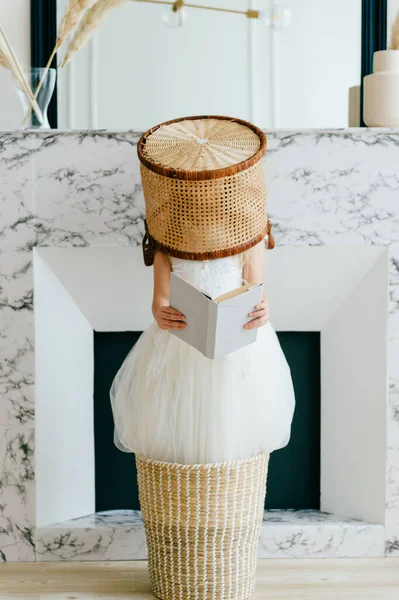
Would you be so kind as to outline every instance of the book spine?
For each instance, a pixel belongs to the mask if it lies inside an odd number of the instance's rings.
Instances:
[[[213,359],[215,356],[215,352],[216,332],[217,322],[218,304],[210,300],[207,304],[207,312],[208,310],[207,319],[207,324],[206,347],[206,351],[205,356]]]

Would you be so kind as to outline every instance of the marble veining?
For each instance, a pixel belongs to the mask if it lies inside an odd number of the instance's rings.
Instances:
[[[145,545],[143,529],[125,515],[119,525],[102,514],[82,527],[77,523],[70,529],[50,527],[40,533],[35,550],[34,395],[34,330],[32,249],[41,246],[128,246],[141,244],[143,232],[144,205],[136,147],[141,132],[79,131],[73,132],[51,131],[43,132],[0,132],[0,388],[3,401],[0,406],[0,561],[86,558],[86,560],[113,558],[123,547],[139,556]],[[354,244],[385,246],[389,248],[389,400],[387,430],[386,502],[384,541],[386,554],[399,555],[399,182],[399,130],[354,129],[326,131],[268,131],[268,150],[264,162],[268,184],[268,208],[277,244],[310,246]],[[373,556],[380,551],[380,528],[373,525],[329,521],[329,517],[306,515],[306,533],[297,530],[299,518],[292,524],[290,513],[275,515],[263,525],[260,551],[265,556],[320,556],[355,555],[360,551]]]
[[[317,511],[272,510],[264,512],[258,549],[258,558],[287,557],[297,557],[299,548],[301,556],[336,557],[365,556],[382,556],[384,546],[384,531],[382,526]],[[38,531],[37,550],[39,561],[69,560],[81,560],[101,556],[108,560],[147,560],[147,550],[142,519],[140,511],[109,511],[83,517],[43,528]]]

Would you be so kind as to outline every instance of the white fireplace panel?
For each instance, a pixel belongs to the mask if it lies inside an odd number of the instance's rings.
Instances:
[[[388,254],[386,248],[379,251],[378,259],[372,262],[368,271],[353,290],[340,304],[321,332],[321,391],[322,401],[321,424],[321,510],[381,524],[385,523],[386,420],[387,416],[388,386],[387,358],[388,350],[387,328],[388,316]]]
[[[84,248],[40,248],[38,251],[51,270],[83,314],[94,331],[141,331],[151,322],[152,286],[153,270],[144,265],[140,247],[99,247],[92,246]]]
[[[350,295],[385,249],[381,247],[349,245],[342,245],[319,246],[282,246],[265,253],[265,289],[269,301],[271,318],[277,331],[322,331],[343,300]]]
[[[95,510],[93,394],[93,376],[94,372],[92,328],[65,288],[50,269],[38,248],[34,254],[35,326],[36,351],[35,355],[36,411],[36,522],[39,527],[91,513]],[[75,262],[75,271],[79,272],[79,265]]]

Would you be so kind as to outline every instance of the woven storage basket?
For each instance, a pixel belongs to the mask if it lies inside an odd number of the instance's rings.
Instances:
[[[263,514],[266,489],[267,471],[269,456],[264,453],[254,457],[221,463],[186,465],[158,461],[136,455],[140,504],[145,528],[148,551],[148,563],[153,592],[161,600],[244,600],[254,592],[258,541]]]
[[[266,136],[259,128],[243,120],[220,116],[197,116],[177,119],[160,124],[144,133],[138,143],[141,177],[146,207],[146,233],[144,245],[146,264],[152,264],[153,252],[157,248],[175,257],[198,260],[221,257],[239,253],[253,246],[262,240],[268,232],[268,221],[266,211],[266,189],[262,159],[266,149]]]

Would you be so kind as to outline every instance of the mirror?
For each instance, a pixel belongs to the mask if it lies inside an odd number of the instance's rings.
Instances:
[[[398,0],[302,0],[191,0],[133,0],[75,0],[75,9],[106,8],[104,18],[95,18],[88,29],[93,33],[64,67],[63,63],[68,45],[82,23],[72,27],[51,66],[58,67],[57,84],[49,108],[49,119],[51,128],[72,129],[93,128],[142,130],[156,123],[182,115],[211,113],[237,116],[249,120],[266,129],[340,128],[350,126],[365,126],[362,113],[363,77],[372,72],[373,52],[387,48],[387,27],[394,19]],[[40,68],[48,64],[66,8],[73,5],[73,0],[14,0],[20,3],[30,3],[30,62],[25,56],[25,64]],[[7,107],[7,124],[11,112]]]
[[[134,0],[110,10],[88,44],[75,53],[67,66],[59,70],[58,97],[58,127],[64,129],[98,128],[143,130],[157,123],[187,114],[221,114],[238,116],[251,121],[264,128],[324,128],[349,126],[349,88],[359,85],[361,68],[361,0],[335,0],[331,2],[316,0],[283,0],[279,2],[259,0],[255,7],[268,15],[273,8],[282,14],[283,27],[273,27],[268,19],[251,19],[241,14],[183,7],[183,26],[171,27],[163,20],[174,13],[170,6]],[[198,0],[197,4],[243,11],[256,3],[245,0]],[[58,22],[63,17],[68,0],[57,0]]]
[[[259,0],[255,6],[267,16],[273,10],[279,11],[283,27],[273,25],[269,19],[251,19],[241,14],[184,7],[182,27],[171,27],[163,19],[172,16],[171,6],[133,0],[111,10],[88,44],[73,55],[68,65],[59,70],[58,99],[58,126],[63,129],[88,128],[126,129],[143,130],[159,122],[190,114],[221,114],[237,116],[254,122],[262,128],[323,128],[348,126],[349,102],[349,88],[359,85],[361,69],[361,0],[333,0],[282,0],[278,2]],[[198,4],[245,12],[256,3],[246,0],[198,0]],[[58,22],[62,18],[68,0],[58,0]]]

